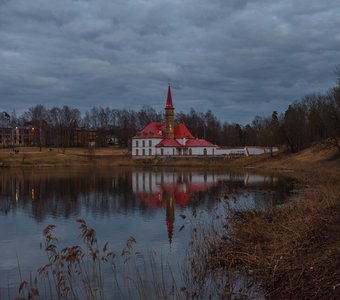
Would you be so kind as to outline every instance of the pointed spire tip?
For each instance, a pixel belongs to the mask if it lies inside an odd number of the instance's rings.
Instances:
[[[174,108],[173,106],[171,93],[170,82],[169,83],[168,88],[168,92],[166,104],[166,108]]]

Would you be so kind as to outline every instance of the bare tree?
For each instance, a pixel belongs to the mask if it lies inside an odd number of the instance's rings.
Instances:
[[[340,153],[340,85],[339,87],[337,86],[329,91],[328,96],[327,107],[328,112],[327,114],[328,116],[326,124],[326,128],[327,136],[326,143],[337,148]]]

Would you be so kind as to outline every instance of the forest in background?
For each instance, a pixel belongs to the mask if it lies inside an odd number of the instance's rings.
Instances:
[[[189,113],[180,112],[175,115],[175,123],[184,122],[193,135],[199,138],[204,138],[217,145],[233,147],[246,146],[284,146],[288,151],[297,152],[313,143],[321,141],[337,148],[340,152],[340,66],[336,70],[336,85],[323,94],[312,94],[306,95],[300,100],[292,104],[282,114],[274,110],[270,116],[264,117],[255,116],[251,124],[243,125],[235,123],[221,122],[210,109],[204,113],[191,109]],[[112,108],[94,107],[82,115],[79,109],[70,107],[66,105],[49,109],[40,104],[30,108],[18,117],[14,111],[10,116],[8,112],[0,113],[0,126],[33,126],[42,136],[46,147],[59,146],[67,147],[72,145],[72,132],[78,128],[96,130],[96,146],[106,146],[109,140],[114,140],[119,147],[130,147],[131,137],[149,123],[155,121],[162,121],[164,112],[156,112],[151,106],[145,106],[138,111],[130,110],[120,110]]]

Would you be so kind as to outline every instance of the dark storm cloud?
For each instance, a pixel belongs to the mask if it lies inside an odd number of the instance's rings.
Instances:
[[[199,111],[211,109],[222,121],[246,123],[256,115],[268,115],[274,110],[283,111],[292,102],[311,92],[324,92],[334,84],[334,67],[340,63],[340,5],[337,0],[321,1],[312,0],[292,1],[188,0],[115,0],[79,1],[63,0],[56,1],[48,0],[0,0],[0,110],[21,112],[31,106],[41,103],[48,107],[67,104],[85,110],[95,106],[108,106],[120,109],[138,109],[145,104],[152,105],[158,112],[164,107],[168,79],[172,82],[174,103],[177,111],[188,112],[191,107]]]

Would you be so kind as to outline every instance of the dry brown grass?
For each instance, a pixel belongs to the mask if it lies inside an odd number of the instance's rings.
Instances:
[[[53,152],[66,153],[78,155],[81,155],[88,152],[88,148],[81,147],[61,148],[57,148],[59,147],[54,148],[42,147],[40,152],[40,147],[15,147],[16,150],[19,150],[19,153],[32,153],[51,152],[50,148]],[[127,151],[127,149],[123,149],[111,146],[111,147],[96,148],[96,154],[99,155],[126,155]],[[3,153],[9,153],[13,152],[13,148],[0,148],[0,154]]]
[[[211,158],[207,157],[197,158],[193,157],[173,158],[156,158],[143,160],[141,159],[132,159],[130,154],[127,149],[121,149],[114,147],[97,148],[93,149],[83,148],[51,148],[42,148],[40,152],[40,147],[21,147],[15,149],[19,152],[15,153],[12,148],[0,149],[0,167],[21,167],[30,166],[41,167],[64,166],[80,166],[92,164],[118,166],[116,165],[133,166],[160,166],[183,167],[225,168],[236,168],[245,166],[268,159],[268,155],[264,155],[248,157],[237,157],[230,160],[222,158]]]
[[[132,162],[128,154],[126,149],[119,149],[114,147],[100,148],[92,150],[91,151],[87,148],[67,148],[63,149],[59,148],[54,148],[50,150],[49,148],[44,148],[40,151],[39,147],[24,147],[15,149],[20,151],[17,153],[13,152],[12,149],[0,149],[0,167],[21,167],[32,166],[36,167],[67,166],[80,166],[96,164],[101,165],[132,165]]]
[[[263,169],[293,170],[297,172],[302,171],[304,172],[308,170],[314,171],[315,169],[317,170],[320,166],[323,170],[328,166],[332,169],[336,168],[340,171],[340,155],[337,149],[333,148],[326,147],[323,145],[318,144],[304,150],[298,153],[294,154],[284,153],[280,153],[274,156],[267,159],[255,161],[251,164],[255,167]]]
[[[216,251],[215,266],[222,266],[229,270],[241,269],[252,275],[256,281],[264,287],[267,292],[266,297],[272,299],[332,299],[339,292],[340,260],[339,250],[340,246],[339,234],[340,224],[339,212],[340,206],[338,201],[331,195],[326,196],[317,191],[309,195],[315,198],[308,201],[302,201],[298,204],[275,210],[269,213],[241,212],[233,216],[233,228],[223,238]],[[339,192],[332,191],[339,198]]]
[[[208,266],[214,269],[221,269],[226,273],[240,271],[244,272],[253,278],[254,282],[264,288],[266,298],[271,299],[335,299],[340,297],[340,177],[339,161],[332,152],[310,150],[295,155],[281,156],[257,164],[258,167],[274,170],[287,170],[303,184],[304,188],[297,200],[268,212],[260,212],[248,211],[235,213],[230,216],[223,235],[210,241],[212,261]]]

